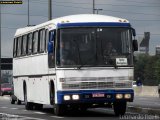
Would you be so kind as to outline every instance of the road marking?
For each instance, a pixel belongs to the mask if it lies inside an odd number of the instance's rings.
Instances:
[[[29,110],[22,110],[26,112],[27,111]]]
[[[10,97],[8,96],[1,96],[0,99],[4,99],[2,100],[6,99],[4,100],[10,100]]]
[[[40,114],[45,114],[47,113],[39,112],[35,112],[33,113]]]
[[[15,110],[19,108],[9,108]]]
[[[27,119],[34,120],[47,120],[45,119],[37,118],[24,116],[20,116],[20,117],[24,117],[23,120],[29,120]],[[21,118],[21,120],[22,120],[22,119]]]
[[[63,117],[55,116],[51,116],[49,117],[58,118],[65,118]]]
[[[1,108],[5,109],[9,107],[0,107]]]
[[[7,118],[7,120],[9,119],[13,119],[16,118],[14,119],[27,120],[45,120],[47,119],[36,118],[32,117],[22,116],[10,114],[4,113],[0,113],[0,114],[4,119]]]

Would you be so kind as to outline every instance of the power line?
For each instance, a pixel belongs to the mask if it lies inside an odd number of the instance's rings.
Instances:
[[[131,14],[129,13],[136,14],[150,15],[153,15],[160,16],[160,14],[146,13],[133,12],[123,11],[110,10],[110,9],[107,10],[103,9],[103,11],[119,12],[122,13],[120,12]],[[160,6],[144,6],[130,5],[120,5],[106,4],[95,4],[98,5],[106,5],[119,6],[132,6],[136,7],[134,6],[139,7],[160,7]],[[72,6],[68,5],[70,6],[66,5],[53,4],[53,5],[67,7],[74,8],[87,9],[91,10],[93,8],[88,8],[80,7]],[[66,3],[79,4],[92,4],[90,3],[80,3],[66,2],[60,2],[54,1],[54,3]],[[37,2],[33,1],[31,1],[36,3],[44,4],[44,1],[43,3],[39,1],[35,1]],[[45,4],[47,4],[46,1]]]
[[[160,14],[156,14],[144,13],[134,12],[120,11],[113,10],[107,9],[109,10],[103,9],[103,11],[109,11],[114,12],[118,12],[123,13],[121,12],[126,13],[130,14],[130,13],[134,14],[138,14],[149,15],[153,15],[160,16]],[[93,8],[88,8],[80,7],[76,7],[63,5],[54,4],[54,5],[59,6],[67,7],[74,8],[87,9],[91,10]]]
[[[25,16],[29,14],[16,13],[2,13],[0,14],[4,14],[15,15],[24,15]],[[45,17],[46,18],[48,16],[36,15],[31,15],[29,16],[34,16]]]
[[[148,6],[144,5],[146,6],[142,5],[144,6],[140,5],[125,5],[127,4],[123,5],[122,4],[120,5],[116,4],[102,3],[104,4],[98,3],[95,4],[98,5],[105,5],[118,6],[122,6],[131,7],[129,6],[136,7],[160,7],[160,6],[155,5],[157,6],[152,6],[146,5]],[[84,2],[86,3],[74,2],[65,2],[53,1],[53,3],[61,3],[74,4],[78,5],[77,4],[79,5],[80,4],[86,4],[91,5],[91,3],[88,3]],[[47,2],[35,1],[30,1],[33,3],[45,4],[49,4]]]
[[[155,20],[151,20],[143,19],[127,19],[130,21],[160,21],[159,19]],[[14,15],[22,15],[26,16],[28,14],[24,14],[14,13],[3,13],[1,14]],[[37,15],[29,15],[31,16],[35,16],[47,18],[47,16]],[[120,12],[118,11],[112,11],[115,12]],[[68,7],[67,5],[66,7]],[[87,7],[86,9],[88,9]],[[76,8],[77,8],[77,7],[76,6]],[[85,9],[85,8],[84,7],[84,9]],[[105,9],[105,11],[106,11],[106,10]],[[109,11],[109,10],[108,9],[108,11]]]
[[[0,28],[7,29],[17,29],[18,27],[17,28],[11,27],[2,27]]]
[[[105,11],[118,12],[123,13],[121,12],[126,13],[131,14],[129,13],[133,14],[137,14],[150,15],[160,16],[160,14],[155,14],[145,13],[133,12],[122,11],[110,10],[102,10]]]
[[[120,2],[124,2],[127,1],[125,2],[136,3],[149,4],[156,4],[156,5],[160,3],[154,3],[148,2],[150,3],[142,2],[138,1],[140,0],[136,1],[131,0],[133,1],[129,0],[123,0],[119,1],[121,0],[115,0]]]

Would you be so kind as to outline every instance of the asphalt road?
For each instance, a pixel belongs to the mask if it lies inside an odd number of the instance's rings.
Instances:
[[[95,109],[90,109],[85,112],[85,113],[69,112],[65,115],[63,117],[55,116],[53,110],[52,106],[44,106],[43,110],[39,111],[35,110],[29,111],[25,110],[25,108],[23,104],[21,105],[16,105],[18,104],[11,105],[9,99],[9,97],[3,96],[5,97],[0,97],[0,119],[7,120],[53,120],[57,119],[72,120],[82,120],[80,119],[87,120],[115,120],[124,119],[128,120],[137,119],[154,119],[159,120],[160,118],[160,116],[156,115],[140,114],[139,113],[127,112],[125,116],[120,117],[116,117],[112,109],[101,108]],[[141,97],[139,100],[138,98],[136,102],[138,105],[138,101],[140,100],[144,101],[143,100]],[[144,103],[146,104],[145,101]],[[132,105],[134,105],[133,103]]]
[[[132,102],[127,105],[132,106],[133,106],[145,108],[160,109],[160,98],[156,97],[135,97],[134,102]]]

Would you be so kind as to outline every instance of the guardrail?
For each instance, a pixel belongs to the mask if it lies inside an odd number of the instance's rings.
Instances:
[[[158,97],[159,96],[158,91],[158,86],[136,86],[138,87],[134,87],[134,90],[135,96],[140,96],[153,97]]]

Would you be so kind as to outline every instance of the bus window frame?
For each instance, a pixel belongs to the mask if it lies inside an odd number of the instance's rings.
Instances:
[[[51,32],[47,29],[45,29],[45,50],[46,54],[48,51],[48,47],[49,37],[49,32]]]
[[[16,58],[17,56],[17,38],[18,37],[14,38],[14,42],[13,51],[13,58]]]
[[[22,44],[21,42],[22,45],[21,56],[26,56],[27,54],[28,46],[27,42],[28,44],[28,35],[26,34],[25,33],[22,37]],[[24,38],[23,40],[24,36],[26,36],[26,38],[25,49],[25,53],[23,53],[24,51],[22,51],[24,46]]]
[[[27,55],[32,55],[33,47],[32,43],[33,44],[32,40],[33,36],[33,33],[31,32],[27,34],[28,38],[27,36],[27,42],[28,40],[27,45],[28,46],[27,49],[28,47],[27,51]],[[29,37],[31,34],[31,38]],[[29,46],[29,42],[31,44],[31,45],[30,44]],[[30,46],[31,46],[31,48],[30,50]],[[29,38],[30,38],[30,39],[29,40]]]
[[[52,29],[54,30],[49,31],[48,44],[47,44],[48,58],[48,68],[55,68],[56,64],[55,65],[56,61],[56,45],[55,47],[56,43],[56,39],[57,35],[56,33],[57,33],[56,29]],[[51,52],[48,51],[48,45],[51,41],[53,44],[52,43],[53,47],[53,51]],[[50,56],[51,54],[54,58],[53,62],[52,60],[53,63],[53,65],[49,63],[51,63],[50,60]],[[53,33],[54,31],[53,38],[52,37],[53,41],[52,42],[50,37],[52,36],[50,36],[52,31]]]
[[[45,28],[43,28],[39,30],[38,35],[39,40],[38,45],[38,53],[44,53],[45,52],[46,38],[46,33]],[[44,31],[44,35],[43,38],[44,36],[43,40],[41,40],[40,34],[41,36],[40,32],[41,34],[41,30],[43,34]],[[43,45],[42,46],[43,46],[43,50],[41,50],[41,42],[42,41],[43,41]]]
[[[38,53],[38,49],[39,45],[38,47],[39,42],[39,31],[37,30],[33,32],[32,31],[32,54],[37,54]],[[36,42],[37,49],[36,47],[36,49],[34,47],[35,44],[33,44],[34,42],[33,43],[34,38],[34,34],[37,33],[38,34],[37,38],[38,36],[38,38]],[[37,51],[34,51],[34,48],[35,50]]]
[[[22,36],[17,37],[17,57],[21,57],[22,54]],[[19,49],[19,41],[21,41],[20,43],[20,49]],[[19,38],[21,38],[20,40]],[[20,51],[19,51],[20,50]]]

